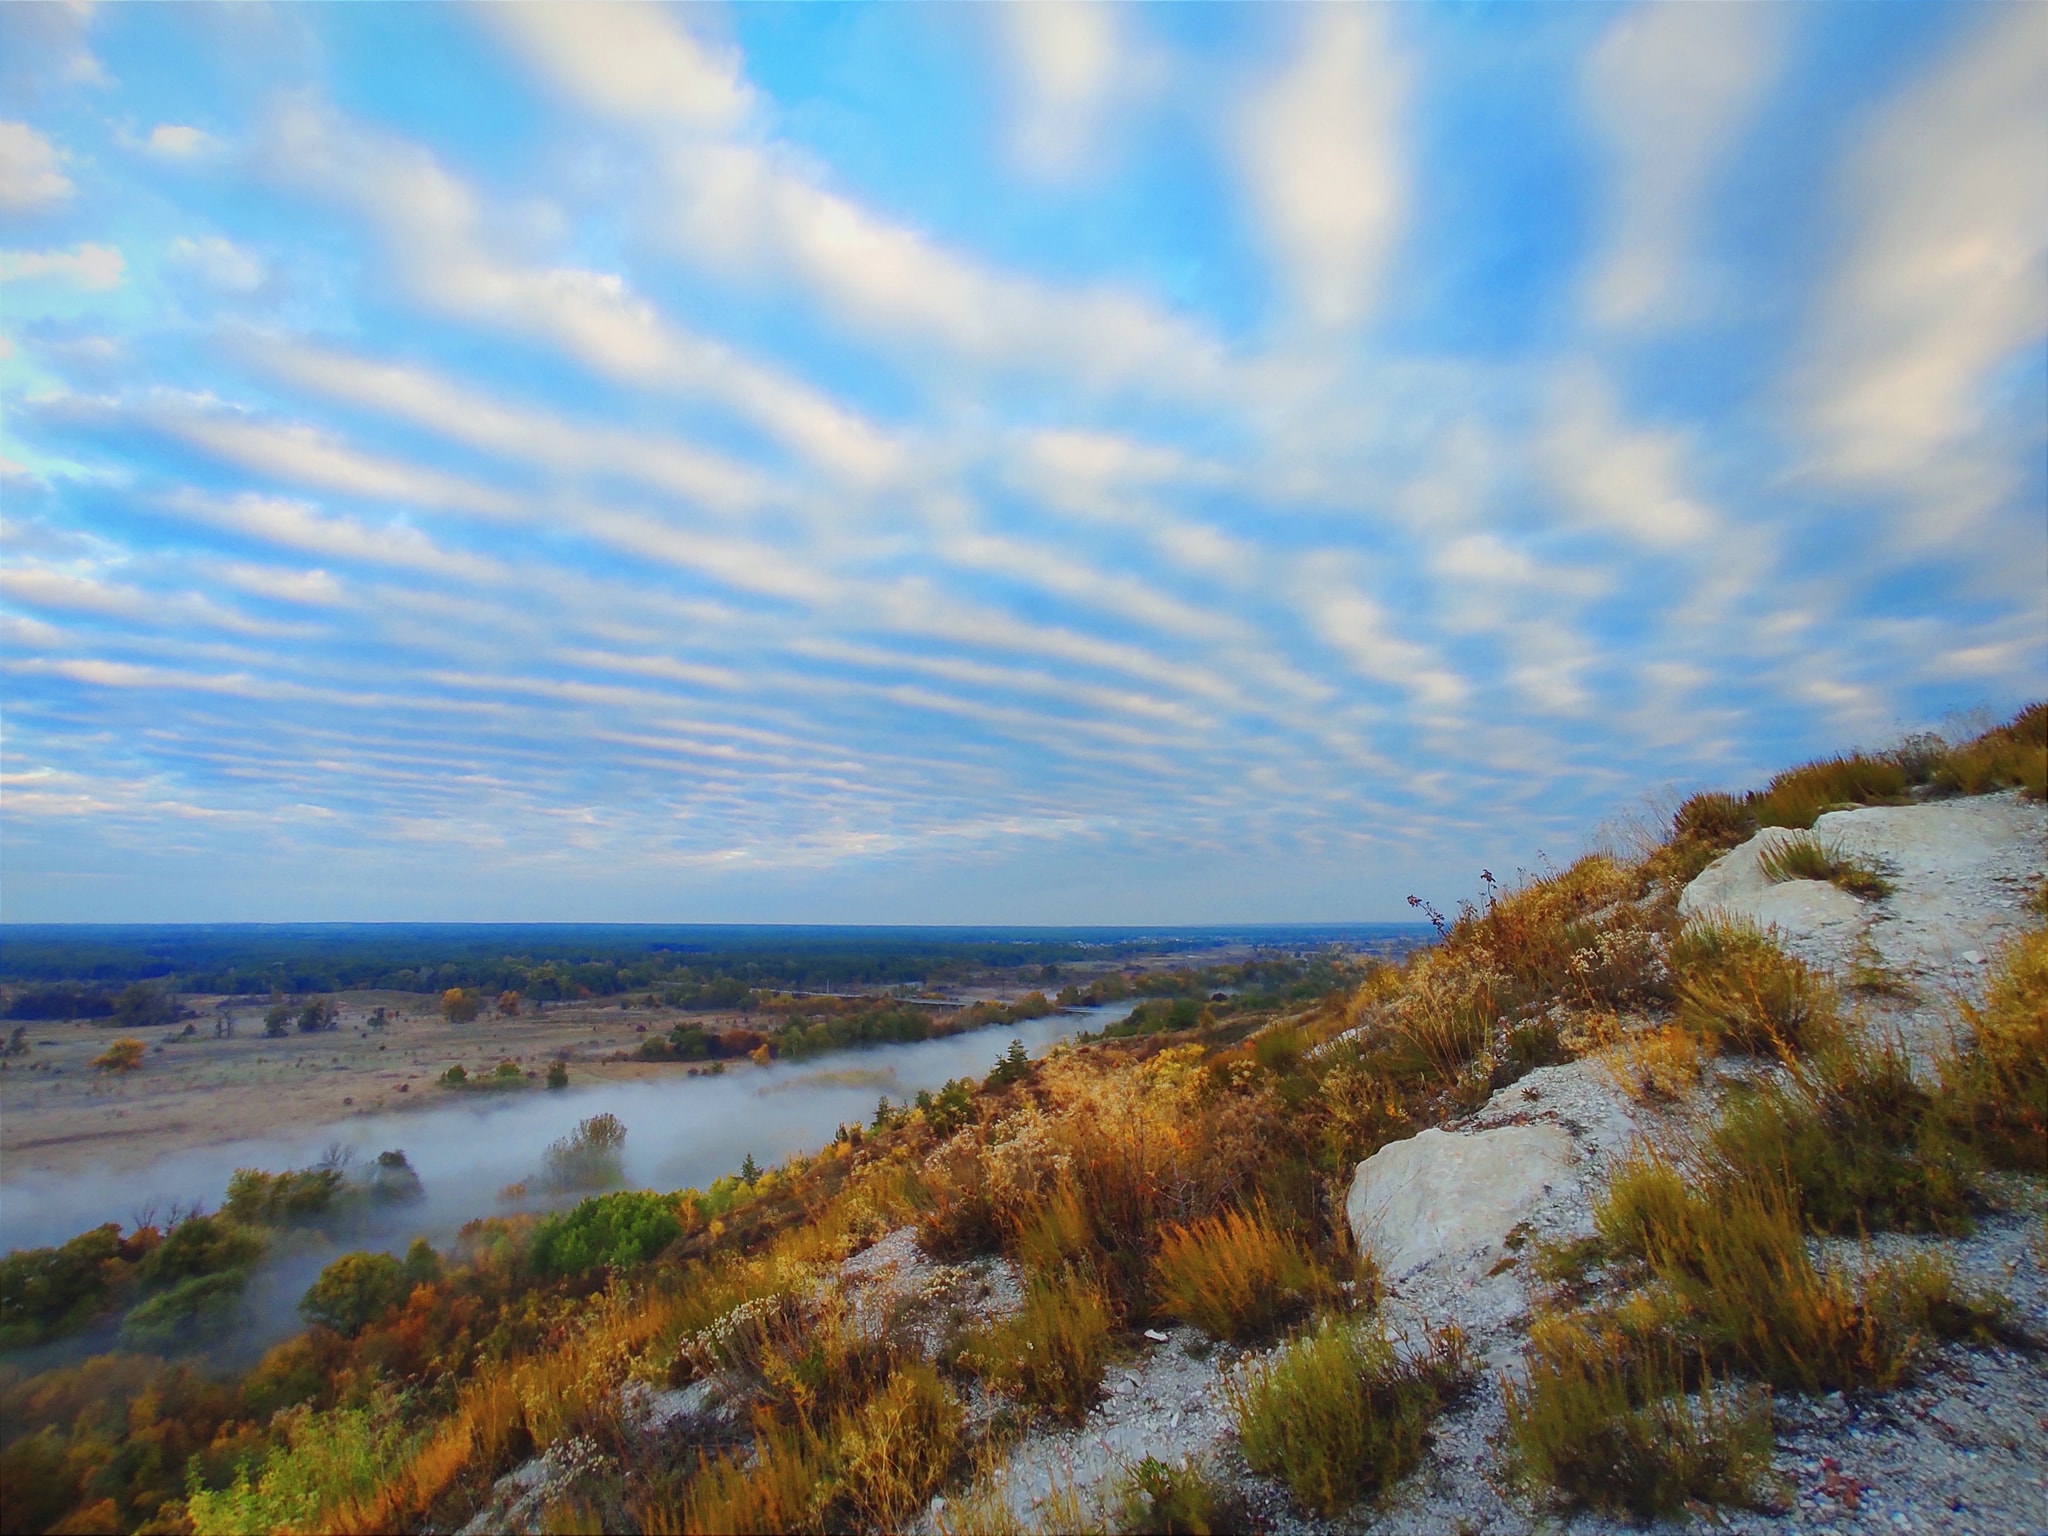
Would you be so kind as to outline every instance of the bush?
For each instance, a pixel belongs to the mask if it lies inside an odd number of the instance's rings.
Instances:
[[[535,1270],[543,1276],[577,1276],[601,1267],[623,1270],[648,1261],[681,1235],[682,1226],[669,1199],[652,1193],[623,1191],[583,1201],[571,1210],[545,1219],[535,1230],[531,1252]]]
[[[1391,1486],[1420,1462],[1430,1424],[1470,1374],[1464,1336],[1452,1327],[1431,1335],[1427,1354],[1405,1360],[1382,1331],[1328,1318],[1316,1330],[1227,1385],[1246,1459],[1254,1471],[1283,1479],[1302,1505],[1325,1516],[1334,1516],[1362,1498]]]
[[[0,1351],[21,1348],[85,1328],[111,1305],[114,1289],[125,1278],[124,1249],[118,1224],[110,1223],[81,1233],[60,1246],[15,1251],[0,1260]]]
[[[1969,1046],[1941,1062],[1942,1106],[1953,1128],[1989,1161],[2001,1167],[2038,1174],[2048,1163],[2048,930],[2033,930],[2011,941],[1996,959],[1981,1006],[1965,1002],[1961,1009],[1974,1035]]]
[[[237,1269],[222,1273],[195,1275],[174,1285],[128,1312],[121,1326],[122,1341],[132,1347],[159,1350],[199,1349],[232,1331],[241,1320],[241,1301],[249,1279],[247,1270]]]
[[[569,1076],[566,1063],[559,1059],[550,1063],[545,1078],[546,1087],[551,1090],[565,1089],[569,1083]]]
[[[193,1215],[174,1227],[164,1240],[143,1257],[136,1272],[145,1289],[161,1289],[194,1277],[249,1270],[262,1256],[268,1244],[260,1233],[238,1224],[225,1215]]]
[[[1834,1037],[1837,1031],[1834,998],[1826,986],[1802,961],[1786,953],[1769,935],[1747,924],[1712,919],[1690,923],[1673,943],[1671,964],[1676,977],[1677,1018],[1713,1051],[1776,1056],[1789,1060]]]
[[[1693,1384],[1677,1346],[1668,1340],[1643,1344],[1568,1318],[1548,1317],[1533,1327],[1520,1382],[1505,1381],[1510,1478],[1532,1492],[1548,1491],[1568,1508],[1589,1508],[1639,1519],[1677,1516],[1693,1504],[1753,1504],[1768,1487],[1773,1443],[1768,1395],[1718,1386],[1704,1362],[1695,1362]]]
[[[862,1528],[886,1531],[903,1530],[949,1475],[959,1451],[963,1414],[957,1397],[928,1364],[919,1362],[895,1371],[884,1388],[836,1424],[837,1502],[846,1507]]]
[[[354,1500],[366,1498],[407,1461],[412,1441],[390,1403],[380,1402],[370,1406],[315,1413],[303,1408],[290,1411],[278,1424],[284,1442],[259,1461],[242,1463],[228,1488],[210,1489],[201,1485],[198,1460],[190,1465],[185,1513],[195,1536],[247,1536],[254,1532],[322,1530],[334,1527],[329,1514]]]
[[[388,1253],[363,1251],[345,1254],[326,1266],[299,1302],[299,1313],[310,1323],[324,1326],[351,1337],[402,1303],[410,1291],[399,1260]]]
[[[145,1042],[132,1038],[123,1038],[112,1043],[103,1053],[92,1060],[91,1065],[95,1070],[105,1073],[124,1073],[136,1070],[141,1066],[147,1048]]]
[[[1736,1091],[1710,1135],[1709,1165],[1725,1179],[1755,1182],[1789,1181],[1809,1222],[1824,1231],[1847,1234],[1884,1229],[1961,1233],[1970,1227],[1969,1205],[1976,1190],[1974,1161],[1957,1142],[1931,1093],[1916,1082],[1901,1049],[1847,1035],[1821,1049],[1810,1062],[1793,1064],[1787,1077]]]
[[[1268,1334],[1288,1316],[1329,1295],[1333,1289],[1327,1276],[1295,1238],[1274,1228],[1263,1209],[1252,1214],[1234,1210],[1188,1227],[1168,1227],[1154,1264],[1160,1308],[1216,1337],[1241,1342]]]
[[[1918,1337],[1869,1304],[1864,1288],[1838,1268],[1818,1268],[1807,1252],[1806,1231],[1795,1192],[1774,1180],[1723,1184],[1693,1178],[1669,1162],[1648,1154],[1619,1168],[1594,1212],[1596,1228],[1613,1253],[1638,1259],[1675,1306],[1687,1348],[1723,1366],[1734,1366],[1775,1385],[1811,1392],[1891,1387],[1902,1379],[1917,1349]]]
[[[623,1182],[622,1145],[626,1135],[625,1126],[614,1116],[607,1113],[585,1118],[571,1135],[551,1143],[544,1156],[543,1183],[557,1190],[600,1189]]]
[[[1082,1423],[1098,1397],[1108,1351],[1111,1317],[1102,1292],[1080,1275],[1069,1271],[1030,1281],[1022,1310],[971,1335],[961,1357],[992,1387],[1050,1411],[1071,1423]]]
[[[243,1225],[279,1227],[309,1224],[328,1214],[347,1190],[347,1177],[342,1168],[332,1164],[274,1174],[254,1169],[237,1169],[230,1179],[223,1212]]]
[[[1216,1477],[1204,1463],[1184,1461],[1178,1468],[1148,1455],[1116,1479],[1107,1502],[1111,1529],[1121,1536],[1213,1536],[1218,1533],[1253,1529],[1249,1512],[1233,1489]]]

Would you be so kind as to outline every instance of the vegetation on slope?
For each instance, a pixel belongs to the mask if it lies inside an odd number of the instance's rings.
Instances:
[[[1352,1251],[1341,1201],[1356,1161],[1553,1061],[1611,1049],[1640,1092],[1682,1094],[1715,1054],[1752,1055],[1762,1077],[1692,1154],[1626,1166],[1601,1204],[1598,1240],[1542,1259],[1558,1286],[1510,1389],[1510,1470],[1546,1497],[1642,1514],[1762,1496],[1769,1445],[1767,1390],[1881,1389],[1909,1376],[1931,1336],[1997,1337],[2001,1313],[1931,1261],[1878,1267],[1814,1251],[1815,1230],[1952,1228],[1991,1195],[1987,1168],[2042,1166],[2047,957],[2037,934],[2007,950],[1931,1093],[1850,1019],[1827,981],[1740,929],[1680,929],[1674,903],[1685,878],[1763,819],[1811,802],[2026,780],[2033,710],[2002,735],[1886,776],[1796,769],[1756,797],[1696,796],[1642,859],[1598,855],[1484,895],[1440,923],[1441,943],[1401,964],[1327,965],[1316,987],[1242,985],[1221,1003],[1177,980],[1131,1032],[998,1069],[848,1128],[823,1152],[688,1192],[606,1192],[552,1217],[473,1221],[448,1253],[340,1256],[306,1295],[308,1328],[236,1376],[213,1376],[174,1339],[60,1364],[0,1366],[0,1524],[11,1530],[406,1530],[459,1525],[504,1472],[541,1449],[570,1469],[545,1517],[557,1529],[893,1529],[1030,1421],[1082,1418],[1133,1331],[1174,1316],[1222,1338],[1287,1340],[1238,1386],[1239,1430],[1247,1455],[1320,1511],[1376,1496],[1414,1466],[1469,1370],[1454,1334],[1401,1347],[1382,1330],[1370,1261]],[[14,1345],[122,1317],[141,1299],[220,1275],[323,1210],[319,1170],[240,1178],[222,1215],[10,1257],[0,1273],[0,1322]],[[919,1296],[858,1308],[834,1280],[845,1258],[904,1224],[943,1260],[1001,1253],[1021,1266],[1027,1304],[1015,1316],[981,1320]],[[1212,1525],[1219,1500],[1200,1476],[1138,1467],[1113,1518]],[[730,1411],[659,1443],[635,1428],[634,1394],[704,1385]]]

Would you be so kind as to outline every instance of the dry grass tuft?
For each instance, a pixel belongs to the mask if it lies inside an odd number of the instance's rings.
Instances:
[[[1747,924],[1716,919],[1689,923],[1672,945],[1672,965],[1677,977],[1677,1018],[1714,1052],[1776,1056],[1789,1061],[1839,1034],[1835,999],[1829,987],[1803,962],[1787,953],[1767,933]]]
[[[1508,1422],[1508,1466],[1511,1479],[1533,1492],[1547,1490],[1568,1508],[1589,1508],[1639,1519],[1676,1516],[1692,1504],[1752,1505],[1769,1489],[1772,1436],[1768,1394],[1717,1384],[1703,1360],[1688,1361],[1669,1339],[1644,1342],[1573,1317],[1539,1318],[1525,1352],[1522,1381],[1503,1380]]]
[[[1432,1420],[1470,1377],[1464,1334],[1452,1327],[1431,1334],[1425,1354],[1405,1360],[1382,1330],[1357,1323],[1327,1319],[1315,1330],[1227,1385],[1246,1459],[1254,1471],[1282,1478],[1302,1505],[1328,1517],[1393,1484],[1419,1464]]]
[[[1335,1292],[1328,1276],[1299,1242],[1274,1226],[1263,1209],[1250,1213],[1234,1210],[1187,1227],[1168,1227],[1155,1264],[1160,1309],[1219,1338],[1241,1342],[1268,1335],[1287,1318]]]
[[[1987,1160],[2001,1167],[2038,1174],[2048,1163],[2048,930],[2034,930],[2012,940],[1998,955],[1981,1005],[1964,1003],[1961,1010],[1974,1036],[1968,1048],[1953,1053],[1941,1064],[1942,1102],[1953,1126]]]
[[[1109,1351],[1111,1313],[1101,1289],[1082,1275],[1069,1269],[1053,1276],[1036,1278],[1028,1285],[1023,1310],[970,1335],[962,1352],[961,1360],[993,1388],[1078,1425],[1097,1401]]]
[[[1681,1027],[1667,1025],[1621,1037],[1605,1049],[1604,1061],[1625,1092],[1639,1102],[1670,1103],[1685,1099],[1701,1081],[1704,1066],[1698,1035]]]
[[[1765,877],[1775,883],[1803,880],[1826,881],[1859,898],[1878,900],[1893,894],[1895,887],[1883,874],[1870,866],[1827,847],[1813,836],[1797,835],[1783,840],[1760,852],[1758,863]]]

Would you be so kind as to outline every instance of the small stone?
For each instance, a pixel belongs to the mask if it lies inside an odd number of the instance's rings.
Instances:
[[[1166,1342],[1170,1339],[1168,1334],[1155,1329],[1147,1328],[1144,1332],[1144,1337],[1155,1342]]]
[[[1962,952],[1960,957],[1963,962],[1973,965],[1980,965],[1985,963],[1985,956],[1979,950],[1971,949]]]

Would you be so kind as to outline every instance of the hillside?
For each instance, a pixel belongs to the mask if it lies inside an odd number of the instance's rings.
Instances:
[[[1804,765],[1748,796],[1696,795],[1652,841],[1502,884],[1440,921],[1441,942],[1399,964],[1364,964],[1319,998],[1255,1009],[1148,1007],[1114,1038],[1076,1043],[849,1127],[822,1153],[700,1191],[606,1193],[558,1216],[479,1219],[454,1251],[348,1255],[329,1264],[300,1309],[312,1326],[243,1372],[216,1370],[166,1344],[70,1363],[0,1367],[0,1525],[20,1530],[1439,1530],[1618,1529],[1650,1516],[1773,1533],[1855,1526],[1996,1531],[2039,1523],[2044,1491],[2030,1428],[2048,1415],[2048,705],[1976,741]],[[203,1288],[263,1216],[252,1188],[242,1210],[114,1237],[99,1265],[149,1265]],[[32,1274],[15,1256],[0,1313],[12,1325],[59,1260]]]

